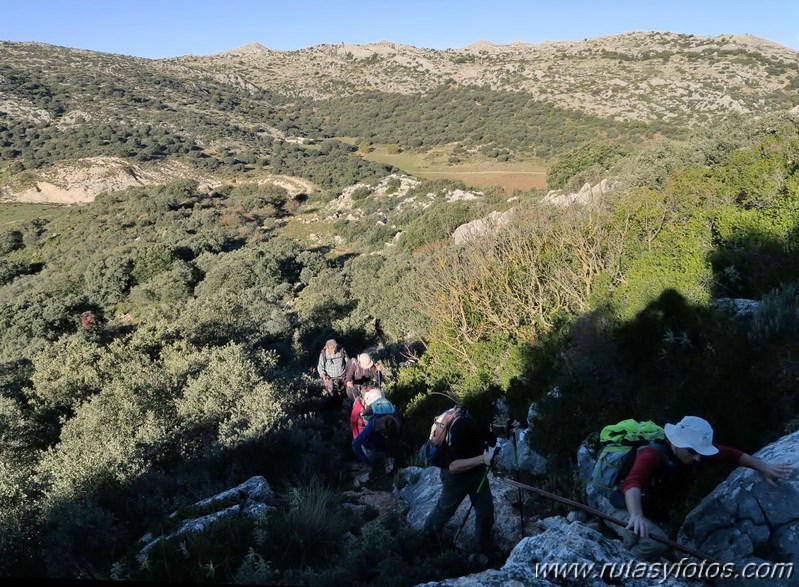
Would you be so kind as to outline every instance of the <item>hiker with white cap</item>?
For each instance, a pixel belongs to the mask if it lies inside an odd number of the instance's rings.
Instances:
[[[362,353],[357,356],[357,359],[351,359],[345,375],[345,383],[347,396],[351,399],[356,400],[361,396],[361,387],[380,387],[381,382],[379,378],[380,370],[379,366],[375,364],[369,353]]]
[[[343,347],[339,346],[336,340],[332,338],[326,341],[325,346],[320,353],[317,366],[317,370],[322,380],[328,396],[332,401],[340,406],[343,401],[344,393],[344,382],[348,359],[346,351]]]
[[[724,462],[757,470],[772,486],[792,473],[793,466],[786,464],[770,464],[734,448],[713,443],[713,428],[704,418],[688,415],[676,424],[667,423],[664,428],[665,440],[652,442],[637,449],[632,466],[623,478],[618,480],[623,498],[623,504],[616,500],[598,497],[596,504],[601,511],[628,523],[626,528],[614,525],[609,526],[621,537],[626,547],[640,560],[655,560],[666,555],[668,547],[659,542],[648,539],[652,534],[667,539],[666,533],[651,520],[665,520],[676,504],[686,496],[691,479],[701,464],[707,462]]]

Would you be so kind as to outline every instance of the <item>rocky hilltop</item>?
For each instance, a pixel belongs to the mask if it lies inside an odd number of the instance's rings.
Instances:
[[[325,44],[294,51],[274,51],[255,43],[208,57],[189,56],[167,61],[171,64],[202,68],[228,77],[231,72],[262,87],[286,90],[318,99],[365,91],[408,93],[429,92],[442,84],[487,86],[493,89],[528,93],[534,99],[604,117],[638,121],[670,120],[683,115],[693,122],[707,121],[713,114],[728,111],[757,114],[770,110],[776,98],[797,87],[798,52],[773,42],[749,35],[728,35],[708,37],[660,32],[634,32],[574,41],[547,41],[536,44],[518,42],[500,45],[481,40],[461,49],[432,50],[383,41],[365,45]]]

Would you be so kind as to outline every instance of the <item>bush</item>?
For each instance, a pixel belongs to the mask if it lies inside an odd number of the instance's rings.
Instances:
[[[406,249],[414,249],[433,242],[449,237],[458,226],[472,220],[472,212],[469,206],[463,202],[443,202],[431,206],[409,224],[402,236],[400,242]]]
[[[330,563],[343,551],[342,536],[349,526],[341,508],[339,495],[316,479],[312,479],[308,485],[291,487],[283,497],[279,507],[268,512],[262,522],[257,525],[255,532],[255,541],[264,557],[281,569],[300,568],[319,568]]]

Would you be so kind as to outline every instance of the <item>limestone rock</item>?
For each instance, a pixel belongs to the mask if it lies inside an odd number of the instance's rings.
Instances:
[[[257,518],[273,506],[268,505],[274,498],[274,493],[265,478],[256,476],[236,487],[196,503],[190,509],[209,509],[213,510],[215,505],[219,506],[232,500],[237,500],[237,503],[201,516],[184,519],[174,531],[165,536],[155,537],[149,532],[138,541],[145,544],[140,553],[145,554],[160,541],[191,533],[199,533],[203,531],[215,522],[224,518],[239,516]],[[168,517],[175,519],[180,517],[179,512],[175,512]]]
[[[740,318],[748,316],[755,312],[760,306],[760,301],[741,298],[720,298],[715,301],[715,306],[730,313],[737,318]]]
[[[745,563],[769,561],[799,563],[799,469],[794,469],[792,476],[775,487],[769,484],[758,472],[745,468],[740,468],[735,471],[696,507],[687,517],[680,531],[678,541],[688,544],[723,562],[732,561]],[[769,463],[799,463],[799,432],[795,432],[762,449],[755,456]],[[758,583],[764,585],[780,584],[763,581]]]
[[[577,192],[566,194],[559,190],[550,190],[541,202],[560,207],[565,207],[577,204],[586,204],[594,198],[600,197],[612,191],[612,186],[608,180],[604,179],[596,185],[592,187],[589,183],[584,184],[582,188]]]
[[[407,520],[410,526],[422,532],[427,517],[435,506],[441,491],[440,470],[435,467],[410,467],[400,470],[400,488],[395,490],[395,494],[409,504]],[[517,507],[518,501],[518,491],[490,472],[488,479],[494,501],[495,519],[493,538],[495,547],[502,552],[510,552],[520,538],[520,521]],[[466,497],[444,529],[445,536],[452,538],[456,535],[470,506],[470,501]],[[468,520],[460,533],[456,546],[466,551],[473,545],[475,513],[471,512]],[[532,525],[531,519],[525,518],[525,529],[528,534]],[[525,514],[529,517],[532,513],[531,508],[525,508]]]
[[[452,236],[453,241],[457,244],[461,244],[468,241],[478,239],[483,236],[492,232],[509,223],[515,212],[513,209],[504,212],[494,211],[484,218],[478,219],[462,225],[456,228]]]
[[[497,446],[499,452],[495,458],[497,466],[507,471],[515,471],[517,459],[518,461],[518,468],[522,471],[526,471],[535,475],[542,475],[546,473],[547,466],[547,462],[546,458],[531,450],[527,440],[529,433],[529,429],[521,429],[516,432],[517,437],[516,444],[516,452],[518,452],[518,459],[514,452],[514,444],[512,440],[498,439]]]
[[[689,584],[671,577],[660,583],[660,577],[648,577],[643,573],[650,572],[651,567],[637,561],[631,561],[629,552],[616,540],[609,540],[596,531],[580,523],[569,523],[563,518],[558,516],[545,519],[536,524],[535,535],[524,539],[516,545],[503,567],[463,577],[425,584],[419,587],[525,586],[538,587],[592,585],[598,587],[610,584],[631,587],[648,587],[655,584],[677,587]],[[586,576],[578,576],[574,573],[565,578],[550,575],[546,578],[540,567],[540,563],[575,564],[585,564]],[[600,580],[600,574],[604,564],[606,571],[606,580]],[[626,574],[624,565],[630,565]]]

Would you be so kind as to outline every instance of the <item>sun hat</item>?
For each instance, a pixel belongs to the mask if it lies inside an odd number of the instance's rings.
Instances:
[[[710,424],[705,420],[699,417],[693,416],[685,416],[682,420],[675,425],[669,423],[665,424],[664,429],[665,435],[672,445],[678,448],[690,448],[700,455],[709,456],[714,455],[718,453],[718,449],[712,445],[713,435],[713,430]]]
[[[364,407],[368,407],[376,400],[385,396],[380,388],[372,388],[362,393],[362,404]]]
[[[368,369],[372,367],[373,363],[372,359],[369,354],[363,353],[358,355],[358,363],[362,369]]]

